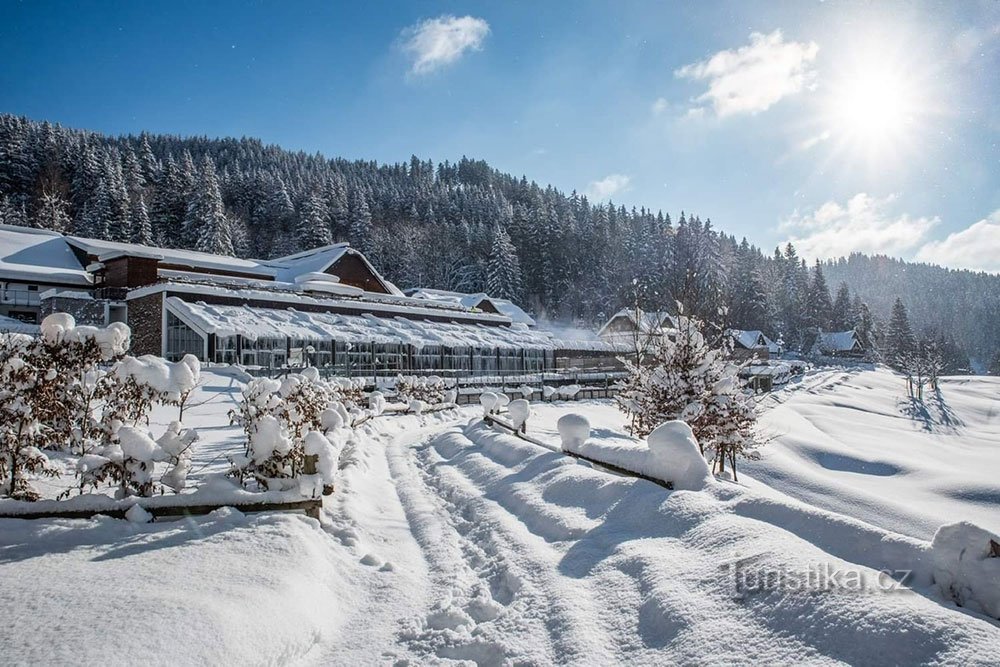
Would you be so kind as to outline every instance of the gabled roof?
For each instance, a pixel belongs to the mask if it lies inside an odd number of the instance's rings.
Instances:
[[[855,330],[848,331],[834,332],[824,332],[820,331],[814,344],[814,348],[818,348],[821,352],[845,352],[863,348]]]
[[[409,297],[459,306],[466,308],[481,308],[482,301],[488,301],[497,312],[510,318],[512,322],[535,327],[536,321],[521,308],[510,300],[493,297],[485,293],[465,293],[429,288],[417,288],[408,288],[403,292]]]
[[[89,285],[93,280],[76,256],[67,245],[62,234],[45,230],[9,225],[0,225],[0,280],[22,280],[26,282],[47,282],[77,285]]]
[[[346,255],[358,256],[389,294],[401,296],[401,292],[381,275],[362,253],[350,247],[348,243],[342,242],[303,251],[290,255],[269,260],[265,263],[276,269],[276,279],[285,282],[296,282],[296,277],[309,273],[323,273]]]
[[[601,328],[598,332],[598,336],[607,335],[622,335],[622,332],[607,331],[608,327],[617,320],[624,319],[630,323],[635,331],[646,334],[677,328],[677,318],[663,311],[648,312],[638,309],[638,322],[636,309],[625,309],[616,312]]]

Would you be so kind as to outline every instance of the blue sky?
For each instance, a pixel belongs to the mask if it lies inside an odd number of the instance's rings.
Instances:
[[[652,2],[287,2],[0,2],[0,110],[115,134],[145,130],[178,134],[253,136],[290,148],[352,158],[401,161],[413,154],[440,161],[468,155],[529,179],[625,204],[709,216],[717,227],[768,248],[793,238],[806,256],[832,256],[858,250],[1000,272],[1000,4],[992,0],[935,3],[777,2],[656,3]]]

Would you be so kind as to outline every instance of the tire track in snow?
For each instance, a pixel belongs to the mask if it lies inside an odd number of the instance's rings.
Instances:
[[[475,661],[479,665],[516,663],[523,664],[549,664],[555,662],[606,662],[612,658],[604,648],[603,633],[578,611],[588,596],[576,586],[561,589],[545,575],[556,571],[559,554],[531,535],[521,522],[488,499],[449,459],[462,455],[458,451],[472,444],[458,429],[451,429],[409,450],[395,442],[390,454],[391,466],[409,521],[430,565],[435,601],[424,613],[404,626],[399,638],[423,655]]]

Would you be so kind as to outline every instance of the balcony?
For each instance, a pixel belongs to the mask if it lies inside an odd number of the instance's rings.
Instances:
[[[0,304],[12,306],[40,306],[39,292],[37,290],[17,289],[2,289],[0,292]]]

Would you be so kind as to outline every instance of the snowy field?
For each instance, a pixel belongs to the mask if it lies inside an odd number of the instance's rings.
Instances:
[[[903,381],[886,372],[823,371],[809,375],[766,399],[761,426],[770,438],[761,461],[742,467],[739,482],[711,481],[704,491],[668,491],[650,482],[617,476],[485,427],[473,407],[419,416],[383,417],[363,426],[320,522],[296,514],[245,515],[227,509],[205,517],[140,525],[118,520],[0,520],[0,662],[7,664],[421,664],[468,660],[480,664],[747,664],[997,664],[1000,659],[1000,623],[943,598],[932,583],[929,541],[940,524],[964,519],[1000,533],[1000,385],[995,378],[948,378],[923,413],[904,400]],[[237,402],[240,384],[227,377],[207,372],[184,421],[202,433],[190,479],[195,482],[226,470],[224,454],[240,448],[241,431],[224,416]],[[623,416],[609,402],[535,404],[528,434],[557,446],[556,419],[571,411],[588,416],[594,440],[636,446],[623,431]],[[761,585],[764,574],[847,573],[820,592]],[[879,572],[913,570],[903,589]],[[153,431],[164,429],[176,409],[155,413]]]

